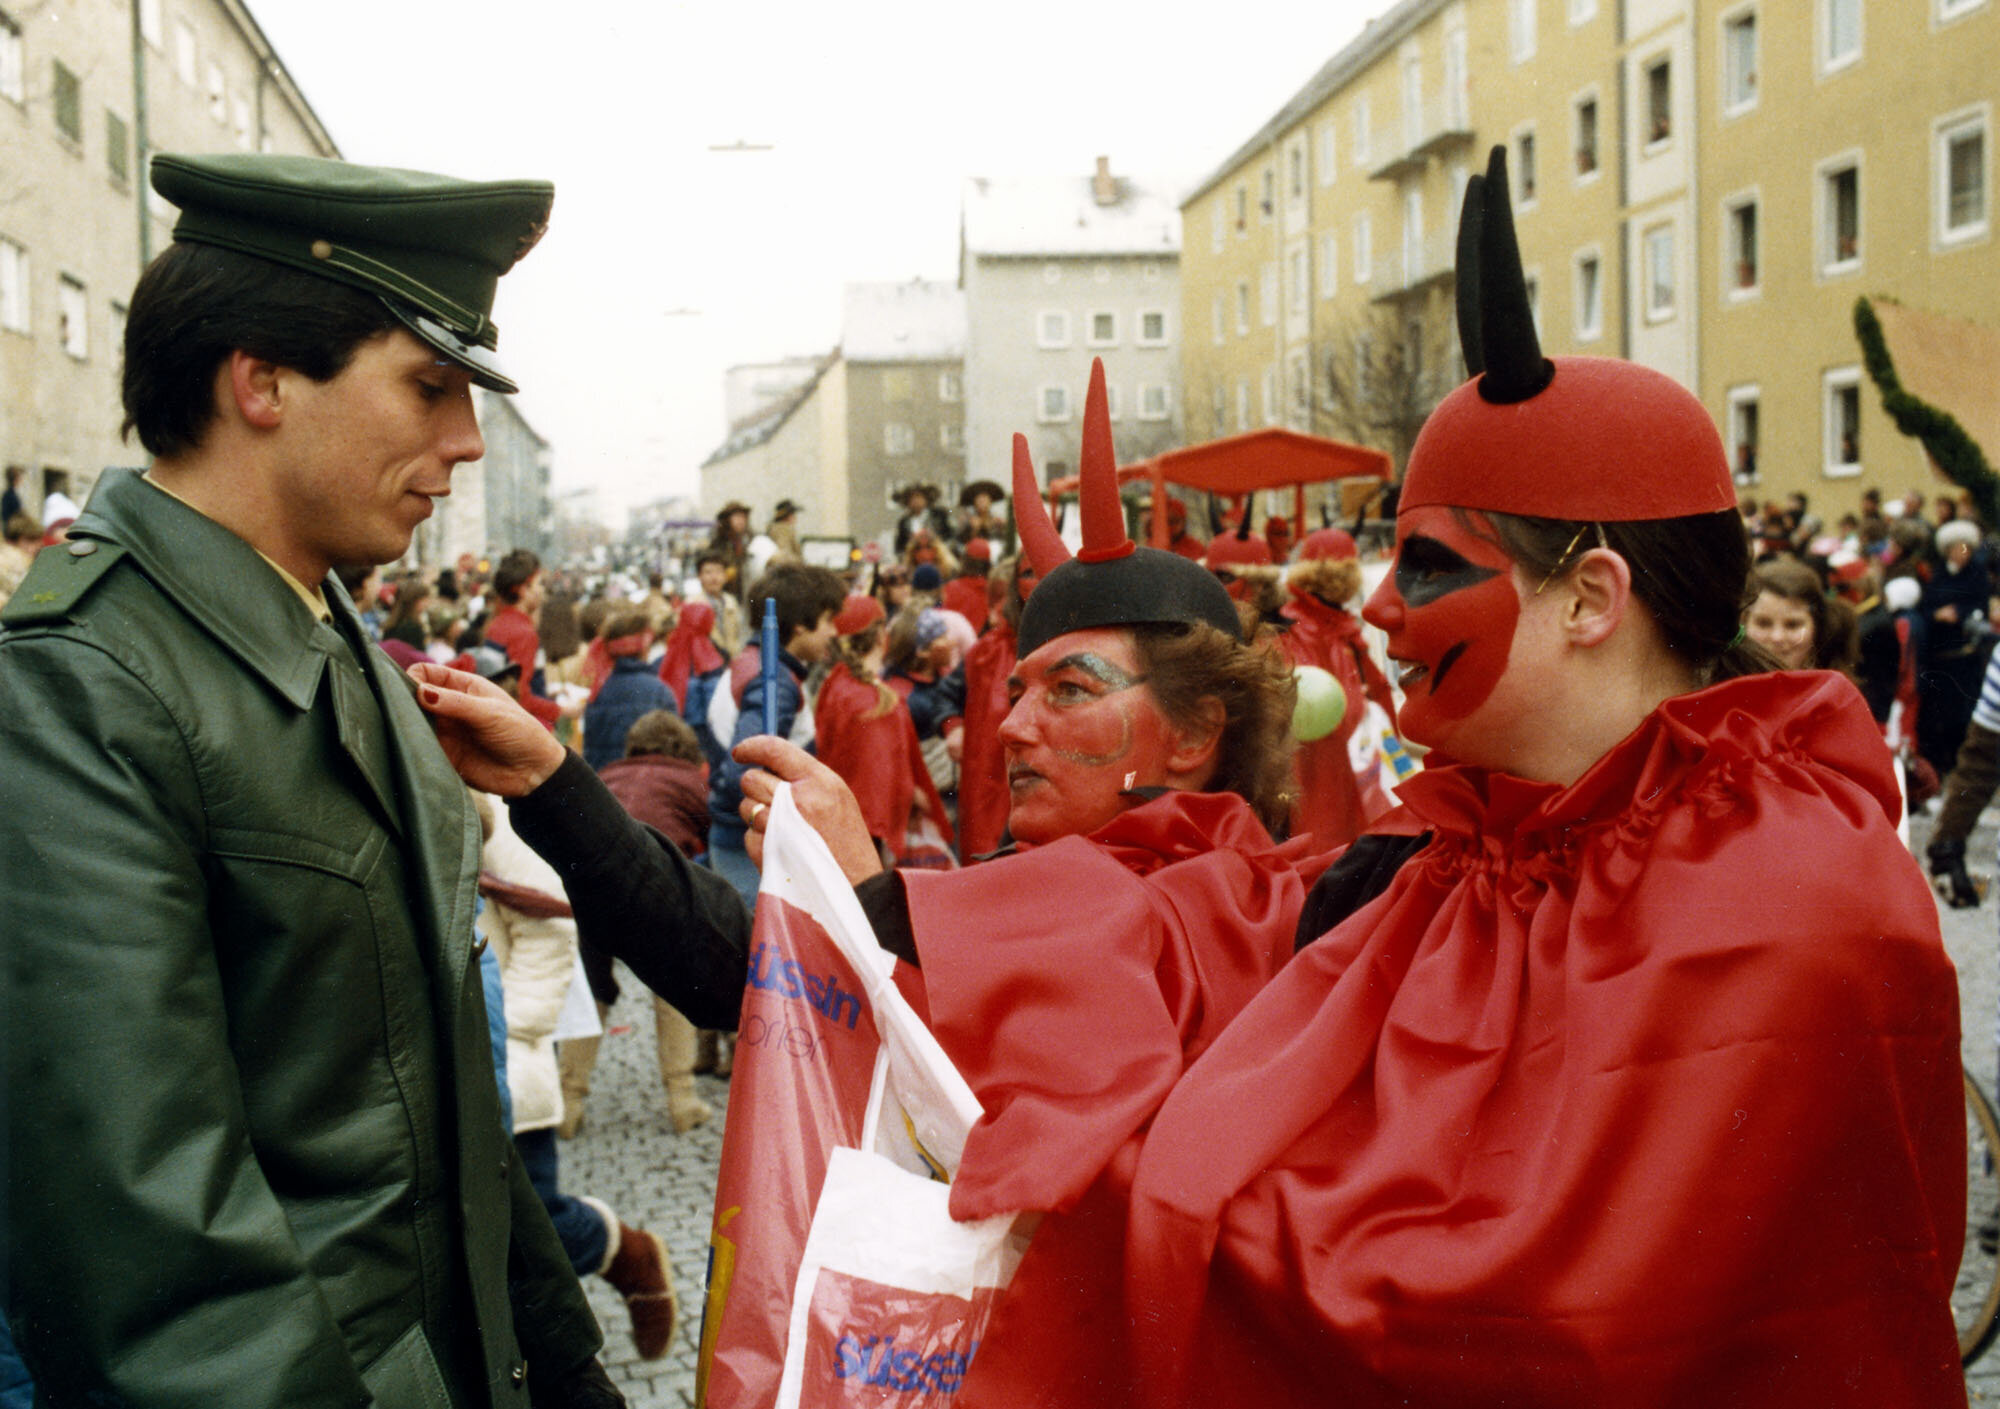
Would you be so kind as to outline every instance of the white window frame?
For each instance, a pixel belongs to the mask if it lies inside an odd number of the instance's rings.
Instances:
[[[1305,312],[1310,306],[1312,282],[1310,248],[1301,240],[1288,253],[1285,307],[1288,313],[1297,315]]]
[[[1318,136],[1319,146],[1317,180],[1319,185],[1323,187],[1334,185],[1337,179],[1338,166],[1337,157],[1337,122],[1329,118],[1319,123]]]
[[[249,151],[254,147],[251,106],[248,98],[240,93],[231,96],[232,128],[237,146],[240,150]]]
[[[1250,412],[1251,402],[1250,382],[1245,378],[1238,378],[1236,385],[1235,407],[1236,413],[1236,427],[1238,431],[1245,431],[1251,428]]]
[[[1864,462],[1860,446],[1861,398],[1860,393],[1861,369],[1856,363],[1823,372],[1821,402],[1823,475],[1828,478],[1844,478],[1861,476]],[[1837,459],[1839,432],[1839,410],[1844,394],[1852,392],[1855,408],[1856,458],[1850,462]]]
[[[1238,280],[1236,286],[1236,299],[1235,318],[1236,332],[1239,337],[1247,335],[1250,330],[1250,287],[1247,280]]]
[[[8,14],[0,11],[0,96],[18,105],[25,105],[26,46],[22,26]]]
[[[1992,140],[1991,105],[1984,103],[1943,116],[1933,122],[1933,230],[1937,248],[1953,248],[1983,240],[1990,234],[1992,222]],[[1953,141],[1976,130],[1980,139],[1980,217],[1975,221],[1959,227],[1950,226],[1950,149]]]
[[[1989,0],[1937,0],[1935,15],[1935,19],[1938,24],[1950,23],[1975,12],[1986,4]]]
[[[1352,240],[1353,278],[1355,283],[1364,287],[1370,283],[1373,276],[1372,261],[1372,221],[1370,212],[1364,211],[1356,213]]]
[[[1036,420],[1043,424],[1060,424],[1069,422],[1073,416],[1069,387],[1064,383],[1047,383],[1037,388],[1036,405]]]
[[[1515,64],[1523,64],[1535,58],[1538,48],[1538,0],[1507,0],[1507,24],[1510,59]]]
[[[1573,334],[1577,342],[1589,342],[1601,339],[1604,332],[1604,263],[1601,246],[1594,244],[1575,251],[1572,261]],[[1594,289],[1587,289],[1584,278],[1586,267],[1593,271]]]
[[[1035,318],[1036,345],[1043,349],[1060,349],[1069,347],[1072,343],[1070,313],[1066,310],[1045,310],[1037,311]]]
[[[1277,321],[1280,298],[1280,266],[1277,260],[1265,260],[1260,267],[1259,292],[1259,324],[1263,327],[1274,327]]]
[[[1719,18],[1718,34],[1719,38],[1718,73],[1721,87],[1719,101],[1720,112],[1725,119],[1737,117],[1758,108],[1760,93],[1761,48],[1764,30],[1755,0],[1726,10]],[[1732,31],[1746,19],[1751,26],[1751,53],[1746,96],[1740,96],[1734,91],[1736,75],[1731,67],[1735,49],[1732,43]]]
[[[915,436],[914,429],[909,423],[897,421],[884,422],[884,454],[891,456],[901,456],[915,453]]]
[[[28,336],[32,331],[32,301],[31,261],[27,248],[12,240],[0,235],[0,329]]]
[[[1761,482],[1761,446],[1763,435],[1761,408],[1761,386],[1753,383],[1730,388],[1727,393],[1724,424],[1725,450],[1732,479],[1737,485],[1748,486]],[[1757,427],[1753,447],[1753,462],[1747,474],[1741,467],[1740,449],[1743,443],[1743,410],[1745,406],[1754,408]]]
[[[1274,167],[1267,165],[1260,171],[1258,206],[1261,224],[1268,224],[1274,219],[1277,208],[1277,179]]]
[[[1211,252],[1220,253],[1225,248],[1227,233],[1227,211],[1222,199],[1219,195],[1211,207]]]
[[[1218,290],[1212,296],[1212,345],[1220,346],[1225,344],[1228,326],[1227,317],[1227,299],[1225,294]]]
[[[1094,348],[1114,347],[1119,345],[1118,316],[1115,310],[1094,309],[1086,314],[1086,346]],[[1109,319],[1109,334],[1100,336],[1098,329],[1099,320]]]
[[[1172,414],[1172,389],[1170,384],[1161,382],[1140,384],[1138,419],[1145,421],[1162,421],[1170,419]]]
[[[1568,0],[1568,18],[1571,26],[1580,26],[1595,18],[1598,12],[1598,0]]]
[[[1574,185],[1581,186],[1601,180],[1604,168],[1604,141],[1603,104],[1598,87],[1594,84],[1572,96],[1570,104],[1570,141],[1569,164]],[[1579,164],[1584,153],[1583,136],[1583,112],[1587,105],[1592,111],[1592,141],[1590,151],[1592,165],[1587,172]]]
[[[1171,339],[1171,326],[1168,310],[1163,307],[1140,309],[1137,315],[1135,345],[1142,347],[1163,347],[1168,345]],[[1148,318],[1158,318],[1159,330],[1157,336],[1148,336],[1146,332]]]
[[[940,449],[949,454],[963,454],[965,450],[965,441],[964,426],[962,422],[948,421],[939,426]]]
[[[1120,385],[1108,379],[1105,386],[1107,418],[1114,423],[1122,420],[1122,399],[1120,395]]]
[[[88,289],[83,280],[66,272],[58,275],[58,317],[59,339],[64,351],[75,361],[86,361],[89,355]]]
[[[225,72],[219,60],[211,58],[207,64],[206,77],[206,89],[210,116],[217,123],[226,125],[228,121],[228,85]]]
[[[1670,322],[1677,315],[1678,295],[1677,241],[1674,221],[1666,220],[1647,226],[1641,231],[1639,243],[1640,254],[1641,303],[1644,319],[1649,325]],[[1661,303],[1656,297],[1660,286],[1654,276],[1656,268],[1656,241],[1664,235],[1666,243],[1667,299]]]
[[[1363,93],[1355,97],[1352,112],[1353,133],[1352,148],[1353,164],[1358,168],[1366,168],[1369,163],[1372,149],[1372,124],[1369,94]]]
[[[1815,0],[1815,27],[1814,48],[1818,74],[1825,76],[1844,71],[1859,62],[1865,52],[1865,0]],[[1836,4],[1852,3],[1855,14],[1855,31],[1853,48],[1837,55],[1833,50],[1833,20]]]
[[[1301,349],[1289,353],[1286,360],[1287,408],[1292,425],[1303,427],[1310,413],[1311,379],[1305,350]]]
[[[1676,111],[1674,88],[1674,56],[1672,50],[1661,50],[1648,55],[1638,65],[1640,80],[1637,97],[1640,108],[1640,146],[1642,154],[1649,157],[1665,151],[1672,146],[1683,116]],[[1662,136],[1653,136],[1653,109],[1654,73],[1664,70],[1666,105],[1665,109],[1666,131]]]
[[[1523,279],[1533,327],[1539,340],[1544,341],[1541,290],[1541,274],[1539,265],[1531,265],[1523,270]]]
[[[195,88],[199,82],[199,57],[195,31],[186,17],[177,17],[174,23],[174,68],[177,78],[188,88]]]
[[[1862,150],[1856,148],[1822,160],[1814,168],[1812,197],[1815,266],[1820,277],[1837,277],[1853,273],[1861,268],[1866,252],[1865,177]],[[1854,173],[1856,198],[1854,252],[1843,258],[1838,247],[1838,236],[1834,227],[1833,182],[1840,174],[1850,170]]]
[[[1322,235],[1320,246],[1319,292],[1322,299],[1330,299],[1336,295],[1339,283],[1339,267],[1338,238],[1336,233],[1328,232]]]
[[[1510,134],[1509,142],[1510,180],[1514,210],[1519,213],[1533,210],[1538,205],[1542,182],[1540,145],[1536,137],[1536,127],[1532,121],[1516,126]]]
[[[957,403],[963,401],[963,381],[961,372],[949,370],[943,370],[938,373],[937,400],[946,403]]]
[[[1235,209],[1235,227],[1239,237],[1247,236],[1248,218],[1248,183],[1238,183],[1233,189],[1233,202]]]
[[[1759,296],[1762,289],[1762,274],[1765,266],[1763,216],[1760,188],[1751,188],[1726,198],[1722,206],[1722,227],[1721,292],[1726,302],[1739,302]],[[1751,210],[1756,246],[1752,253],[1754,266],[1750,283],[1742,284],[1738,267],[1742,261],[1738,232],[1738,213],[1746,208]]]
[[[142,36],[151,48],[158,52],[164,46],[164,32],[163,0],[139,0],[138,12]]]
[[[1267,365],[1262,372],[1260,389],[1261,409],[1261,424],[1266,426],[1277,424],[1279,417],[1277,367]]]

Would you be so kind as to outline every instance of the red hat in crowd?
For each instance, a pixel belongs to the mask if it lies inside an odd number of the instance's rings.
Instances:
[[[1080,503],[1083,545],[1073,558],[1048,517],[1024,435],[1014,436],[1014,500],[1024,551],[1033,561],[1040,579],[1026,602],[1019,629],[1019,654],[1024,657],[1061,634],[1100,627],[1207,622],[1240,642],[1243,632],[1232,601],[1216,578],[1191,560],[1163,550],[1137,546],[1127,534],[1123,504],[1119,495],[1102,360],[1093,359],[1084,417],[1080,465]]]
[[[842,637],[852,636],[885,619],[885,610],[879,599],[870,594],[852,593],[846,597],[844,605],[834,619],[835,632]]]
[[[1301,546],[1299,556],[1302,561],[1354,559],[1358,557],[1358,549],[1354,539],[1347,531],[1335,528],[1322,528],[1308,535]]]
[[[1699,400],[1667,375],[1628,361],[1587,357],[1544,358],[1535,332],[1509,204],[1504,146],[1494,146],[1486,173],[1469,180],[1458,233],[1458,318],[1466,364],[1473,378],[1450,393],[1426,421],[1412,451],[1398,506],[1404,510],[1437,505],[1584,522],[1625,522],[1675,518],[1735,509],[1736,500],[1724,448],[1713,420]]]

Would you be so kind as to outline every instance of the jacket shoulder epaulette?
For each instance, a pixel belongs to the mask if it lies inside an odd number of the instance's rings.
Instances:
[[[127,553],[123,546],[94,539],[80,539],[61,546],[51,546],[40,551],[21,584],[0,613],[0,625],[12,628],[46,624],[68,618],[87,595]]]

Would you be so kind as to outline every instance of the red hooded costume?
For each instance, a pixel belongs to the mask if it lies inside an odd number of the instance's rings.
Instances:
[[[858,679],[844,661],[834,665],[822,685],[814,706],[817,757],[846,782],[859,804],[870,833],[900,861],[908,843],[913,806],[921,805],[947,840],[952,832],[949,816],[926,767],[907,706],[890,691],[885,705],[883,689]]]
[[[1005,834],[1010,802],[1004,750],[999,740],[999,728],[1010,708],[1007,681],[1017,659],[1016,630],[996,611],[990,625],[966,654],[962,744],[958,793],[960,856],[965,863],[997,850]]]

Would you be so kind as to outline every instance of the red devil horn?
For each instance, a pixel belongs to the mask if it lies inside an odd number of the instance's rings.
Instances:
[[[1013,492],[1017,525],[1021,540],[1038,577],[1046,576],[1070,557],[1070,552],[1057,533],[1042,498],[1041,488],[1024,435],[1016,433],[1013,438]]]
[[[1128,556],[1136,547],[1127,534],[1123,507],[1120,497],[1104,372],[1101,360],[1094,357],[1085,406],[1080,463],[1080,500],[1083,546],[1077,556],[1085,563],[1102,562]]]

